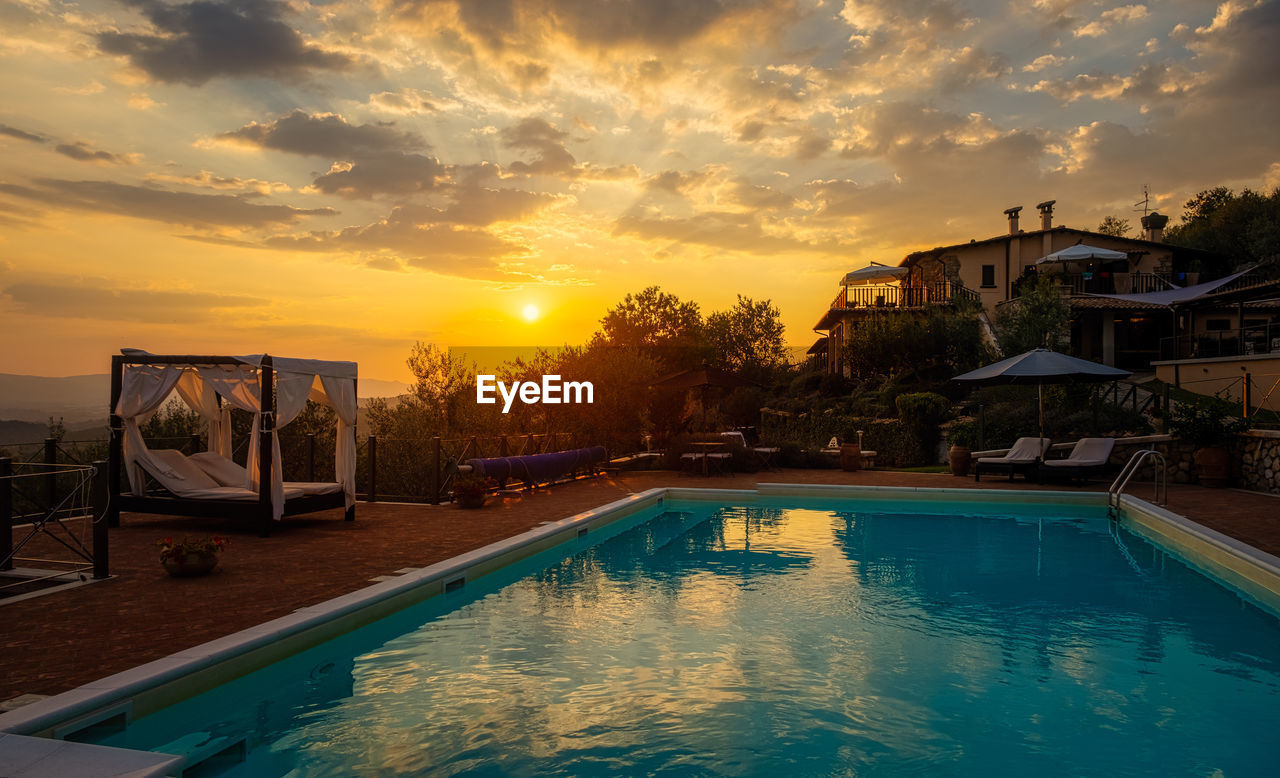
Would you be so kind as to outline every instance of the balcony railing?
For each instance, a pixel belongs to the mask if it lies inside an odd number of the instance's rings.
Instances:
[[[943,282],[932,284],[913,286],[880,285],[843,287],[832,302],[831,308],[840,310],[855,309],[912,308],[953,304],[961,300],[978,300],[978,294],[958,283]]]
[[[1152,273],[1128,273],[1097,272],[1093,273],[1071,273],[1052,276],[1062,287],[1064,292],[1070,295],[1099,294],[1133,294],[1155,292],[1175,288],[1173,284],[1163,275]]]
[[[1237,329],[1206,331],[1195,335],[1163,338],[1160,343],[1160,359],[1164,360],[1243,356],[1280,352],[1280,324],[1268,324]]]

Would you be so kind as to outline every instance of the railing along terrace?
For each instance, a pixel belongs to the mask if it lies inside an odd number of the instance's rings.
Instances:
[[[455,438],[390,438],[370,436],[359,442],[357,450],[357,484],[364,488],[357,495],[369,501],[386,500],[437,504],[450,499],[450,489],[458,467],[470,459],[560,452],[585,447],[591,443],[574,433],[557,433],[553,432]]]
[[[1160,347],[1160,359],[1165,360],[1242,356],[1280,352],[1280,324],[1266,324],[1235,329],[1207,331],[1193,335],[1161,338]]]
[[[843,287],[831,304],[831,308],[839,310],[862,308],[876,309],[883,308],[917,308],[926,306],[951,304],[961,299],[977,299],[977,294],[956,282],[939,282],[930,284],[901,286],[893,285],[878,285]]]
[[[1135,273],[1102,271],[1091,273],[1071,273],[1053,276],[1067,293],[1072,295],[1095,294],[1134,294],[1154,292],[1175,288],[1166,276],[1153,273]]]

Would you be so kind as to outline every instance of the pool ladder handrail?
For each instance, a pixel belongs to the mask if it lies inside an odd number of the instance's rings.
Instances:
[[[1154,458],[1156,465],[1153,480],[1153,500],[1160,505],[1167,505],[1167,462],[1163,454],[1153,449],[1143,449],[1134,453],[1108,489],[1108,502],[1109,510],[1113,516],[1119,507],[1121,495],[1144,461],[1149,457]]]

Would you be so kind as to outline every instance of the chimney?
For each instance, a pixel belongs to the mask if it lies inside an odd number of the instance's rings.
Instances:
[[[1004,214],[1008,217],[1009,225],[1009,235],[1016,235],[1020,232],[1019,227],[1019,213],[1023,206],[1021,206],[1005,209]]]
[[[1153,211],[1149,214],[1142,217],[1140,222],[1145,231],[1146,240],[1154,242],[1163,242],[1163,231],[1169,219],[1168,217]]]
[[[1048,230],[1052,228],[1052,223],[1053,207],[1057,200],[1049,200],[1036,204],[1041,217],[1041,230]]]

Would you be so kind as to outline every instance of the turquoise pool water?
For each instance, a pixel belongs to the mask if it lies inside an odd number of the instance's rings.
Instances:
[[[1280,621],[1089,509],[1061,507],[1001,516],[982,506],[952,506],[970,514],[888,513],[883,506],[791,501],[791,505],[724,506],[670,502],[572,554],[548,553],[147,718],[103,743],[160,750],[216,737],[247,738],[247,758],[225,774],[246,776],[451,775],[1272,775],[1280,752],[1275,735],[1280,687]]]

